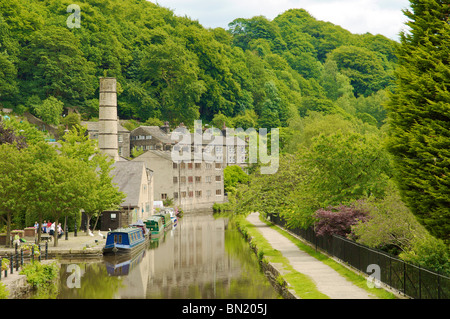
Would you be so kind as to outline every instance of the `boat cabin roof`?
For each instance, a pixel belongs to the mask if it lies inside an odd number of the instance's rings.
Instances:
[[[125,228],[121,228],[114,230],[113,230],[109,232],[110,234],[113,233],[130,233],[138,231],[142,231],[138,228],[134,227],[129,227]]]

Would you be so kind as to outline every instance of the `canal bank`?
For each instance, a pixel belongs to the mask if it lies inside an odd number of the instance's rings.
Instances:
[[[92,236],[80,231],[75,237],[73,233],[69,233],[67,238],[64,236],[58,240],[58,246],[54,247],[53,241],[46,243],[41,243],[40,259],[42,264],[49,264],[56,262],[59,266],[61,262],[67,263],[79,260],[99,260],[103,257],[102,250],[105,240],[103,234],[99,232]],[[33,287],[27,281],[27,277],[20,274],[21,268],[17,270],[14,263],[13,274],[9,270],[6,277],[3,271],[0,281],[9,292],[8,299],[19,299],[26,298],[29,293],[33,291]],[[20,259],[15,257],[16,253],[16,248],[0,248],[0,258],[10,259],[13,255],[13,263]],[[26,242],[22,244],[22,248],[24,244],[34,243],[34,237],[25,237]],[[24,257],[25,260],[24,265],[30,263],[31,257],[26,253]],[[17,253],[20,257],[20,252],[21,246],[18,246]],[[38,256],[34,259],[38,262]]]
[[[358,284],[356,284],[346,278],[334,269],[300,249],[291,240],[284,236],[261,220],[258,213],[254,213],[247,216],[247,218],[239,217],[237,221],[244,235],[249,237],[250,245],[256,246],[255,251],[263,264],[275,264],[278,271],[273,274],[279,274],[276,280],[280,286],[286,286],[290,290],[294,291],[297,297],[303,299],[363,299],[386,298],[393,298],[392,294],[374,288],[369,291],[363,288],[365,283],[365,278],[360,278]],[[351,275],[356,276],[353,272]]]

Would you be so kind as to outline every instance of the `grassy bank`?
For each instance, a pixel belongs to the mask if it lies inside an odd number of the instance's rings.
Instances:
[[[245,236],[252,237],[251,244],[257,246],[258,258],[263,261],[281,264],[284,270],[282,276],[284,280],[290,284],[290,288],[294,290],[298,297],[302,299],[329,299],[329,297],[318,291],[314,283],[309,277],[294,270],[287,259],[282,256],[280,252],[273,248],[254,226],[254,225],[247,221],[244,216],[236,216],[235,221]],[[381,288],[369,288],[367,285],[367,278],[355,272],[340,264],[331,258],[319,252],[314,249],[282,229],[264,220],[263,220],[268,226],[274,229],[293,242],[298,248],[332,268],[352,283],[380,299],[394,299],[396,295]]]

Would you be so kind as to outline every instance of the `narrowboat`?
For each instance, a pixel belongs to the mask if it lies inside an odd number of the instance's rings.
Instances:
[[[172,223],[172,220],[169,212],[162,211],[158,214],[153,215],[155,216],[159,216],[163,217],[164,221],[164,227],[166,231]]]
[[[143,232],[141,228],[135,227],[129,227],[127,228],[122,228],[111,231],[108,232],[106,241],[105,245],[103,249],[103,254],[107,255],[110,254],[133,253],[145,247],[145,243],[147,242],[147,238],[145,237]]]
[[[145,224],[149,231],[152,238],[157,237],[163,232],[164,228],[164,221],[163,217],[159,216],[153,215],[145,221]]]
[[[149,237],[150,233],[146,225],[142,220],[138,220],[138,221],[132,224],[130,224],[130,227],[135,227],[139,228],[143,231],[144,237]]]

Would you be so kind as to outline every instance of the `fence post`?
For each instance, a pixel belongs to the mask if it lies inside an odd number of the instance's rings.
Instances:
[[[38,259],[40,263],[41,261],[41,244],[38,245],[39,250],[39,254]]]
[[[21,267],[23,267],[23,249],[21,249]]]
[[[45,251],[46,257],[45,258],[47,261],[48,257],[48,240],[45,245],[46,245],[45,247]]]
[[[32,262],[34,262],[34,244],[32,247],[31,255],[32,253],[31,259],[32,257]]]
[[[10,274],[13,274],[13,270],[14,266],[13,268],[14,265],[13,260],[13,256],[11,252],[10,257]]]
[[[404,285],[403,290],[403,292],[406,296],[406,263],[403,263],[403,287]]]
[[[15,259],[16,265],[16,270],[18,273],[19,268],[18,253],[16,249]]]
[[[2,272],[2,270],[1,272],[2,268],[2,258],[0,255],[0,280],[1,282]]]
[[[439,278],[437,278],[438,282],[438,299],[441,299],[440,294],[441,290],[440,287],[441,289],[440,284],[440,276],[436,276]],[[438,274],[439,275],[440,275],[439,271]]]

